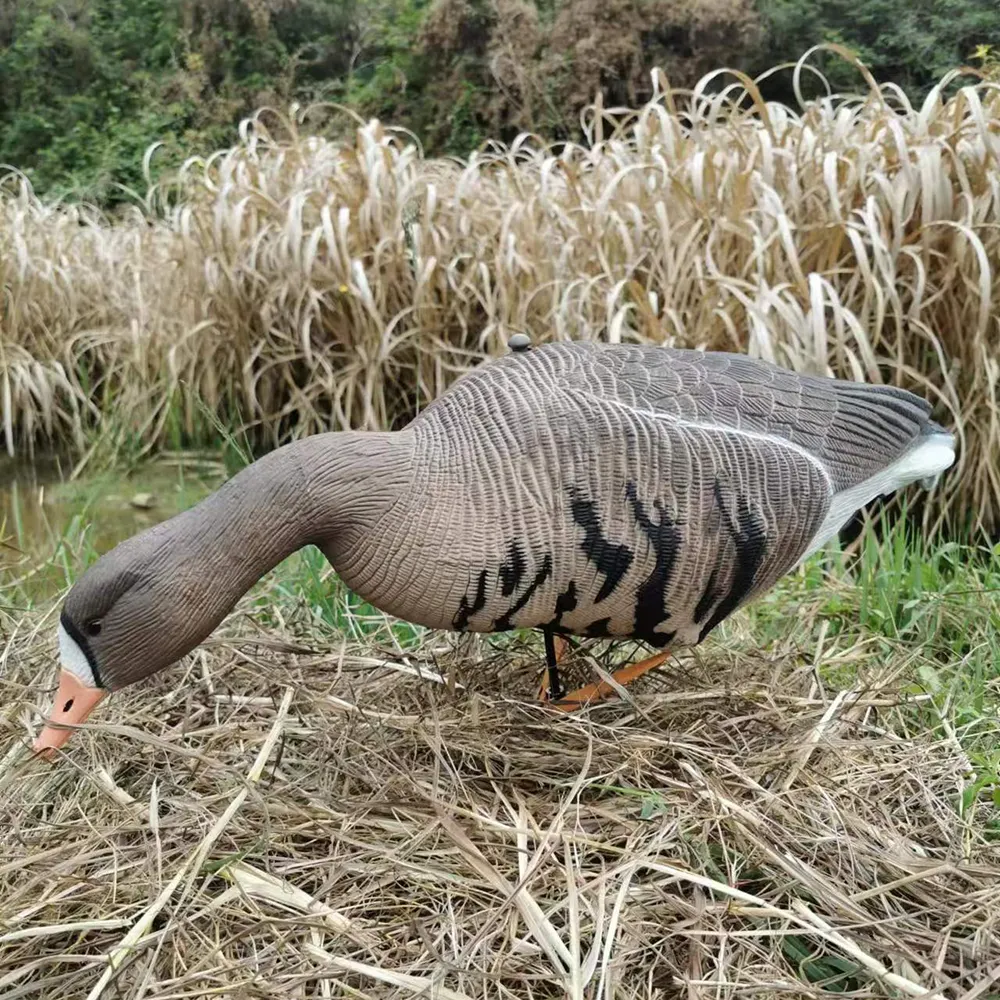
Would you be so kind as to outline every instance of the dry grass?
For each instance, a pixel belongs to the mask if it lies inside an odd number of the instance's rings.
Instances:
[[[516,642],[503,651],[473,638],[461,654],[430,634],[414,649],[350,642],[314,654],[267,635],[236,641],[233,623],[182,670],[111,699],[55,766],[25,759],[23,745],[50,677],[51,645],[39,612],[22,618],[4,653],[3,724],[11,740],[0,774],[0,996],[13,998],[368,997],[536,997],[623,998],[818,997],[850,989],[855,997],[995,997],[1000,953],[1000,844],[993,804],[962,805],[972,766],[928,695],[902,696],[915,654],[903,643],[890,655],[872,656],[871,641],[840,635],[803,650],[790,637],[759,655],[741,617],[721,640],[641,682],[633,698],[578,716],[556,715],[530,703],[540,664],[536,652]],[[854,677],[839,694],[827,691],[814,667],[819,663]]]
[[[746,99],[756,91],[746,77],[714,95],[707,76],[692,93],[671,91],[660,77],[658,96],[636,111],[590,109],[590,143],[552,151],[530,136],[459,161],[425,160],[412,140],[376,122],[359,122],[354,141],[338,144],[309,133],[323,109],[297,112],[293,121],[267,111],[243,126],[239,144],[204,161],[192,159],[171,183],[153,191],[146,209],[112,222],[86,209],[40,205],[12,174],[0,194],[0,268],[5,296],[0,318],[0,414],[9,451],[51,440],[85,453],[97,425],[120,453],[179,443],[205,429],[200,400],[231,426],[243,419],[262,445],[326,428],[398,426],[485,354],[501,352],[511,331],[528,330],[537,338],[639,339],[748,351],[796,368],[905,384],[931,396],[941,420],[961,433],[961,456],[934,501],[954,525],[968,516],[987,527],[1000,527],[998,295],[1000,291],[1000,85],[966,86],[946,102],[936,90],[914,108],[889,84],[855,99],[812,103],[799,112]]]

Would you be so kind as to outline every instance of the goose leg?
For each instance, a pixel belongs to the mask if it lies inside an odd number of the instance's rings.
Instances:
[[[569,648],[568,641],[546,629],[544,633],[547,665],[539,692],[539,699],[544,702],[564,697],[566,691],[558,672],[558,662],[564,658]]]
[[[615,689],[608,683],[603,680],[597,683],[590,684],[552,699],[550,706],[564,712],[572,711],[613,694]],[[625,687],[647,672],[661,665],[670,655],[665,651],[636,663],[631,664],[615,672],[611,675],[618,684]]]

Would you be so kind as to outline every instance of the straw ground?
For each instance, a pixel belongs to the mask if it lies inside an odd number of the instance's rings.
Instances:
[[[1000,990],[1000,810],[996,807],[1000,554],[909,542],[899,527],[864,540],[858,556],[817,557],[764,601],[732,619],[703,647],[672,661],[624,700],[569,717],[531,703],[542,662],[538,640],[518,634],[461,641],[389,620],[344,591],[313,549],[297,554],[262,581],[210,642],[167,675],[110,699],[54,765],[28,760],[25,748],[53,680],[53,607],[12,589],[4,595],[0,725],[9,749],[0,767],[0,994],[6,998],[370,997],[665,998],[873,996],[984,999]],[[573,669],[582,680],[633,650],[598,643],[580,648]]]
[[[112,221],[85,207],[42,205],[13,173],[0,189],[0,424],[10,452],[53,443],[83,458],[131,459],[165,444],[175,447],[214,436],[208,412],[231,428],[243,422],[257,447],[325,428],[398,426],[485,354],[501,352],[510,333],[522,329],[537,339],[638,339],[746,351],[801,369],[904,384],[930,397],[940,420],[960,434],[960,461],[928,508],[953,526],[1000,528],[997,295],[1000,85],[952,75],[915,107],[891,84],[879,85],[859,66],[859,95],[791,108],[762,104],[752,80],[722,71],[706,76],[691,92],[672,90],[659,72],[655,99],[638,109],[588,109],[588,142],[554,148],[527,134],[508,146],[492,144],[464,161],[425,159],[414,139],[380,122],[358,122],[353,141],[332,142],[315,133],[334,108],[264,111],[243,124],[236,146],[188,163],[129,214]],[[809,73],[807,52],[795,73]]]

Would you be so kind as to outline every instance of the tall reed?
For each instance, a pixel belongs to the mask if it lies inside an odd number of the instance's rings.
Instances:
[[[932,513],[952,526],[1000,527],[1000,341],[996,305],[1000,298],[1000,85],[946,78],[916,107],[892,84],[877,85],[862,66],[863,94],[804,102],[799,110],[762,101],[753,81],[729,70],[705,76],[692,91],[679,92],[657,72],[655,97],[638,109],[588,109],[585,142],[551,147],[534,135],[487,146],[465,160],[425,159],[413,138],[380,122],[357,120],[350,140],[332,141],[318,133],[319,108],[262,111],[241,125],[238,143],[205,159],[193,158],[126,217],[111,220],[89,207],[42,204],[15,173],[0,186],[0,268],[4,295],[0,326],[0,409],[5,447],[12,452],[54,443],[86,456],[97,431],[139,452],[191,440],[211,430],[204,413],[243,428],[260,447],[328,428],[399,426],[483,356],[502,352],[514,330],[543,339],[639,340],[749,352],[794,368],[907,386],[932,398],[938,418],[960,435],[960,457],[933,497]]]

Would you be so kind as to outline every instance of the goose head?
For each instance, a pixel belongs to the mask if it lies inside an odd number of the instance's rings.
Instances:
[[[255,582],[294,551],[311,542],[331,543],[348,527],[357,530],[379,515],[407,485],[411,438],[403,433],[350,432],[318,434],[273,450],[239,472],[200,503],[125,540],[101,556],[74,584],[63,601],[58,628],[60,675],[52,713],[34,744],[35,752],[50,758],[71,737],[71,726],[82,724],[107,695],[143,680],[177,662],[211,634]]]
[[[131,537],[100,557],[75,583],[65,598],[57,628],[60,665],[59,683],[49,721],[35,741],[34,750],[49,756],[69,739],[72,730],[63,726],[82,724],[106,695],[141,681],[181,659],[211,633],[234,603],[226,550],[200,537],[195,525],[207,515],[200,511],[197,517],[178,517]]]

